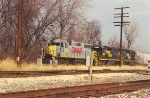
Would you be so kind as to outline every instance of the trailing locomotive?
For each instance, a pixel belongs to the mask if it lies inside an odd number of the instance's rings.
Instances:
[[[48,40],[48,44],[45,49],[42,61],[44,62],[42,63],[48,63],[51,61],[57,61],[59,65],[60,64],[86,64],[86,57],[89,56],[91,57],[93,53],[93,61],[94,65],[115,65],[119,64],[120,60],[120,49],[112,47],[105,46],[99,47],[101,46],[92,46],[89,44],[78,42],[76,42],[72,40],[68,41],[60,39],[54,39],[49,41]],[[124,64],[129,65],[137,64],[136,59],[136,52],[132,50],[122,49],[122,60]]]
[[[92,50],[96,50],[96,52],[94,52],[94,58],[95,58],[94,62],[96,62],[93,64],[98,65],[118,65],[120,62],[120,48],[109,47],[107,46],[101,46],[103,47],[93,48],[92,49]],[[136,52],[132,50],[122,49],[122,63],[126,65],[133,65],[138,63],[137,61],[137,57]]]

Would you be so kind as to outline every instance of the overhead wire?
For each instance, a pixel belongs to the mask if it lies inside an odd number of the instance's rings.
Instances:
[[[97,9],[97,8],[99,13],[98,13],[100,16],[99,17],[104,17],[105,19],[104,22],[113,22],[109,20],[115,20],[113,16],[114,16],[114,14],[112,15],[111,12],[105,9],[108,9],[108,8],[106,8],[106,7],[101,5],[99,7],[96,7],[96,11]],[[147,39],[150,40],[150,38],[145,34],[141,33],[141,35]],[[137,19],[138,20],[138,18],[137,17],[131,18],[135,20]],[[146,10],[149,10],[149,8],[147,8],[148,6],[145,7]],[[148,28],[148,25],[146,26]],[[118,12],[118,13],[120,13]],[[107,19],[106,18],[107,17]],[[94,9],[94,8],[93,8]],[[111,16],[112,16],[112,17]],[[107,21],[106,20],[107,20]]]

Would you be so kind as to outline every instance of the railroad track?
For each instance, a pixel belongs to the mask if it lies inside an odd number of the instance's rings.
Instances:
[[[69,97],[69,98],[76,97],[92,97],[90,96],[98,97],[109,94],[119,93],[127,91],[132,91],[144,88],[149,88],[150,86],[150,80],[142,80],[138,81],[130,81],[126,82],[112,83],[101,84],[87,85],[82,86],[66,87],[62,88],[46,89],[42,90],[28,91],[20,92],[10,93],[0,94],[0,98],[35,98],[39,97],[46,98],[62,98],[66,97],[64,98]]]
[[[88,74],[89,72],[89,70],[60,70],[58,71],[0,71],[0,78],[9,78],[28,77],[42,76],[46,76],[59,75],[67,75],[82,74]],[[145,70],[113,70],[105,69],[103,70],[93,70],[92,72],[93,74],[104,73],[139,73],[144,74],[148,72]]]

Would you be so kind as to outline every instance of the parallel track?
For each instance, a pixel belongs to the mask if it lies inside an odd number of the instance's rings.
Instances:
[[[100,84],[90,85],[78,86],[70,87],[58,88],[50,89],[40,90],[30,91],[20,92],[12,93],[0,94],[0,98],[11,98],[9,97],[14,98],[35,98],[39,97],[44,98],[61,98],[68,97],[66,98],[70,97],[68,98],[77,97],[82,97],[97,96],[101,96],[114,93],[119,93],[127,91],[132,91],[144,88],[149,88],[150,86],[150,80],[141,80],[139,81],[132,81],[124,82],[114,83]]]
[[[60,75],[67,75],[82,74],[88,74],[89,72],[89,70],[61,70],[57,71],[0,71],[0,78],[9,78],[24,77],[30,77],[41,76],[45,76]],[[104,73],[139,73],[143,74],[148,72],[145,70],[113,70],[105,69],[103,70],[93,70],[92,72],[93,74]]]

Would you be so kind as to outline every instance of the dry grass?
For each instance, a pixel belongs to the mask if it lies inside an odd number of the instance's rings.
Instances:
[[[29,63],[24,63],[23,62],[22,67],[17,67],[17,66],[16,62],[12,59],[10,58],[6,58],[8,59],[2,60],[0,62],[0,71],[41,71],[56,70],[87,70],[88,68],[87,66],[83,65],[71,65],[73,66],[63,65],[53,66],[47,65],[39,66],[35,64],[37,63],[33,63],[27,64]],[[96,70],[110,69],[113,70],[147,70],[147,66],[131,66],[123,65],[122,67],[116,66],[93,66],[93,68],[91,69]]]

